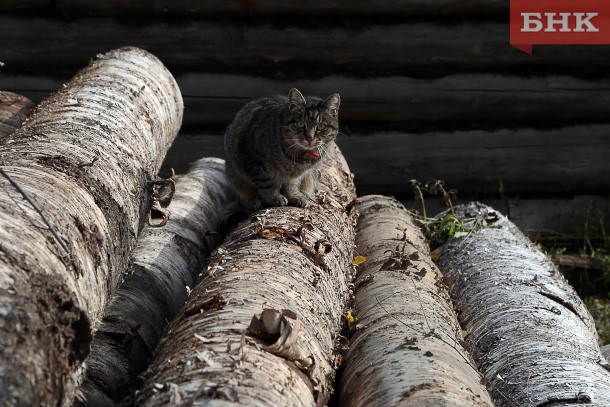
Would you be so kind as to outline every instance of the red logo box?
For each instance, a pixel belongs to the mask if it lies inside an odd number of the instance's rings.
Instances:
[[[510,44],[531,55],[533,44],[610,44],[610,0],[510,0]]]

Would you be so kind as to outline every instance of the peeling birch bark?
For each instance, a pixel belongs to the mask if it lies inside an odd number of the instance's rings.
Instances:
[[[355,297],[351,307],[355,320],[351,328],[349,349],[345,355],[345,365],[341,376],[340,401],[343,406],[469,406],[494,406],[470,357],[462,346],[461,330],[454,313],[447,289],[442,282],[442,276],[430,258],[430,252],[424,237],[402,204],[393,198],[371,195],[358,198],[357,205],[360,213],[356,229],[356,253],[366,258],[366,262],[358,266],[354,292]]]
[[[331,155],[332,161],[323,165],[318,202],[307,208],[285,207],[262,209],[238,225],[212,255],[207,270],[161,341],[145,377],[146,383],[138,399],[141,405],[152,406],[183,403],[187,405],[310,406],[327,402],[334,376],[334,341],[348,296],[348,277],[352,269],[354,211],[351,204],[355,198],[352,175],[336,145]]]
[[[92,325],[99,318],[110,292],[116,287],[128,265],[129,257],[149,205],[150,184],[181,124],[183,108],[180,92],[172,76],[159,60],[147,52],[133,48],[124,48],[101,55],[72,79],[60,92],[41,103],[22,127],[3,140],[0,146],[0,187],[5,193],[0,195],[0,355],[0,405],[71,405],[76,384],[83,371],[81,363],[89,351]]]
[[[204,158],[194,163],[187,174],[173,177],[176,192],[168,207],[169,221],[162,227],[145,226],[138,239],[137,245],[132,254],[133,259],[127,276],[113,295],[106,309],[101,323],[95,334],[90,355],[87,361],[87,376],[81,387],[83,395],[83,404],[94,406],[124,402],[132,403],[138,375],[144,371],[166,325],[176,314],[183,304],[189,289],[194,286],[198,273],[202,268],[207,257],[226,233],[224,222],[235,197],[226,177],[224,160],[216,158]]]
[[[0,145],[7,136],[22,125],[26,118],[31,112],[34,107],[34,103],[26,97],[10,92],[0,91]]]
[[[610,406],[610,366],[600,353],[594,322],[585,306],[552,262],[539,250],[506,218],[491,208],[481,204],[475,203],[456,208],[458,217],[475,229],[463,238],[451,238],[443,245],[439,266],[442,271],[452,282],[451,293],[464,329],[467,334],[466,343],[487,383],[489,391],[497,406],[565,406],[575,404],[588,404],[596,406]]]

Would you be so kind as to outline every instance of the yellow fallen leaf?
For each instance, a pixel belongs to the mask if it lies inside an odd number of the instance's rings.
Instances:
[[[351,310],[348,310],[346,314],[346,317],[350,325],[354,323],[355,319],[351,312]]]
[[[440,248],[438,248],[436,249],[430,253],[431,258],[434,263],[436,263],[439,261],[440,257]]]
[[[362,256],[355,256],[355,257],[353,260],[353,264],[357,266],[366,262],[366,257]]]

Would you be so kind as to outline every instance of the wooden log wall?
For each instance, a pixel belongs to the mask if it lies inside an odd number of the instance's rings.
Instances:
[[[190,162],[206,155],[223,157],[222,134],[235,112],[249,99],[298,87],[306,94],[326,95],[338,91],[342,97],[341,117],[343,134],[338,141],[354,174],[359,194],[382,193],[404,198],[412,197],[409,179],[443,179],[449,188],[456,188],[465,199],[503,198],[513,206],[523,205],[523,198],[549,198],[562,201],[569,208],[575,195],[595,196],[598,212],[608,208],[610,185],[607,169],[610,158],[610,88],[608,46],[535,46],[533,57],[509,46],[508,1],[495,0],[464,2],[450,0],[397,2],[389,0],[350,2],[346,0],[314,0],[307,2],[272,0],[258,2],[242,1],[110,1],[94,4],[80,0],[6,0],[0,3],[0,59],[5,65],[0,72],[0,90],[15,92],[37,101],[61,87],[62,83],[96,54],[126,44],[145,48],[159,57],[176,77],[185,100],[185,127],[168,154],[163,171],[167,175],[171,167],[182,173]],[[588,211],[585,207],[575,222],[584,225]],[[574,224],[568,209],[562,219]],[[610,230],[610,214],[602,221]],[[528,228],[539,229],[544,225],[535,223]],[[560,233],[575,234],[574,227]]]

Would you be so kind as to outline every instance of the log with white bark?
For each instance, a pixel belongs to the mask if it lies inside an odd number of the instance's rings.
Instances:
[[[188,291],[193,286],[206,258],[226,233],[227,217],[231,215],[229,208],[235,208],[233,191],[226,178],[224,161],[216,158],[204,158],[194,163],[187,174],[175,176],[175,193],[167,209],[169,220],[162,226],[148,225],[142,230],[133,253],[128,275],[113,295],[106,309],[100,325],[96,330],[90,355],[87,361],[87,376],[81,387],[83,404],[94,406],[123,402],[131,399],[136,388],[137,376],[145,369],[166,325],[175,315],[184,302]]]
[[[423,235],[401,203],[392,198],[380,196],[366,196],[358,199],[359,218],[356,228],[356,252],[367,259],[358,268],[355,284],[355,298],[351,305],[354,320],[340,386],[341,405],[347,406],[494,406],[469,355],[462,346],[462,335],[442,276],[431,259],[428,246]]]
[[[149,205],[150,187],[165,154],[180,127],[183,109],[181,96],[174,78],[156,57],[140,49],[124,48],[100,55],[52,97],[42,102],[31,115],[25,125],[6,138],[0,148],[0,221],[0,404],[39,405],[68,405],[72,403],[76,382],[82,373],[82,362],[89,351],[92,326],[100,316],[110,293],[121,280]]]
[[[507,219],[491,208],[481,204],[470,204],[456,208],[457,217],[463,220],[466,226],[474,228],[465,237],[451,238],[442,247],[439,268],[451,282],[451,293],[466,335],[466,344],[488,384],[489,391],[497,406],[562,406],[585,403],[601,407],[610,405],[610,366],[600,353],[594,322],[586,307],[549,259],[537,248]]]
[[[348,276],[352,271],[354,211],[350,205],[355,198],[352,176],[338,148],[334,147],[329,162],[322,166],[321,184],[316,201],[307,208],[285,207],[261,209],[238,225],[211,256],[208,267],[202,271],[203,277],[162,339],[145,377],[146,383],[138,398],[140,404],[150,406],[174,404],[273,406],[310,406],[327,402],[334,376],[334,348],[342,314],[348,298]]]
[[[2,144],[4,139],[5,138],[16,129],[21,126],[34,107],[34,103],[26,97],[14,93],[8,92],[0,91],[0,144]]]

